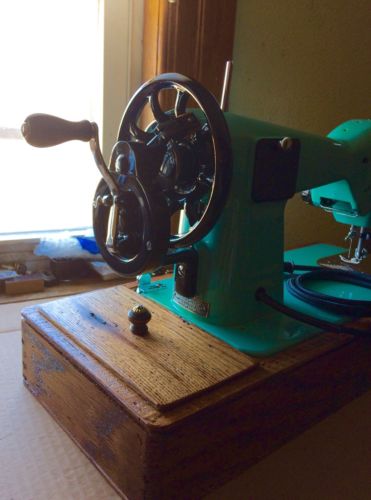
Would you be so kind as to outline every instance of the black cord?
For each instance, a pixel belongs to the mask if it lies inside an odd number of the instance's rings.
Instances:
[[[321,269],[323,269],[322,267],[318,266],[304,265],[300,265],[296,264],[293,262],[286,261],[285,263],[284,261],[284,272],[291,273],[295,272],[296,271],[313,271]]]
[[[325,280],[346,283],[369,289],[371,289],[371,277],[363,273],[355,271],[348,271],[336,269],[328,269],[320,266],[298,265],[292,262],[284,262],[284,272],[292,274],[296,271],[305,271],[305,273],[300,275],[289,278],[286,283],[289,292],[295,297],[316,307],[327,310],[334,313],[353,317],[354,318],[371,315],[371,301],[347,299],[332,296],[308,289],[305,285],[309,280]],[[267,294],[265,288],[258,288],[255,295],[256,300],[260,301],[279,312],[296,320],[310,325],[323,330],[338,333],[346,333],[357,336],[364,337],[371,337],[371,330],[363,330],[356,328],[341,325],[314,317],[305,313],[300,312],[277,301]]]
[[[304,313],[302,313],[287,306],[277,301],[268,295],[264,288],[260,288],[256,290],[255,296],[256,300],[260,301],[281,313],[301,322],[303,322],[320,329],[321,330],[338,333],[346,333],[362,337],[367,337],[371,336],[371,330],[363,330],[355,328],[339,325],[338,324],[319,319]]]
[[[369,289],[371,289],[371,277],[364,273],[335,269],[331,269],[315,266],[297,266],[291,263],[285,263],[284,270],[288,269],[291,273],[295,270],[305,270],[310,271],[303,274],[289,278],[286,282],[287,289],[293,296],[316,307],[341,315],[346,315],[354,318],[371,315],[371,301],[367,300],[359,300],[337,297],[319,292],[311,289],[307,287],[308,283],[315,280],[338,282],[350,284]]]

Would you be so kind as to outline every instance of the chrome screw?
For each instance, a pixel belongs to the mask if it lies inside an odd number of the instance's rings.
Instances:
[[[292,138],[288,137],[284,137],[280,142],[280,145],[283,150],[286,151],[291,149],[293,145],[293,141]]]

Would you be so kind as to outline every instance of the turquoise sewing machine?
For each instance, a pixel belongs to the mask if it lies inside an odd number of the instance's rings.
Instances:
[[[352,120],[338,126],[326,138],[228,113],[223,113],[213,96],[195,81],[177,74],[163,74],[143,85],[133,96],[124,114],[108,167],[100,151],[97,125],[86,121],[72,123],[49,115],[35,114],[27,118],[23,126],[23,135],[30,144],[40,147],[52,146],[73,139],[89,141],[97,165],[102,175],[93,202],[93,226],[97,242],[103,257],[111,267],[126,277],[138,277],[138,303],[143,295],[240,350],[253,355],[264,356],[280,351],[324,329],[360,333],[356,330],[337,326],[347,319],[366,314],[371,293],[368,276],[357,268],[366,258],[367,227],[371,227],[371,120]],[[341,248],[323,244],[284,253],[284,211],[287,200],[300,192],[306,202],[332,213],[338,222],[351,226],[348,239],[355,244],[355,253],[344,254]],[[314,302],[304,300],[296,291],[293,272],[316,271],[299,265],[317,266],[318,259],[341,254],[321,276],[315,275],[309,291],[315,293]],[[152,281],[149,273],[167,265],[174,265],[173,277]],[[338,297],[335,309],[322,308],[321,295]],[[174,103],[167,112],[162,109],[161,102],[165,93],[173,93]],[[171,219],[180,213],[179,231],[171,232]],[[153,115],[148,125],[143,125],[143,113],[147,107]]]

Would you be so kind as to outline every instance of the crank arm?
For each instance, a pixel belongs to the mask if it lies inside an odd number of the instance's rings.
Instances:
[[[116,196],[118,196],[120,191],[118,183],[116,179],[105,163],[100,147],[99,142],[99,133],[97,123],[91,123],[92,129],[92,136],[89,142],[91,151],[92,151],[95,162],[103,178],[107,184],[113,198],[114,205]]]
[[[108,221],[107,226],[107,231],[105,244],[108,250],[109,250],[115,253],[116,249],[117,227],[118,223],[119,212],[118,205],[114,203],[110,209]]]
[[[107,230],[106,244],[111,250],[115,250],[115,245],[117,233],[117,226],[119,210],[116,201],[119,194],[119,186],[114,176],[105,163],[99,144],[99,134],[98,127],[96,123],[85,120],[78,122],[68,121],[55,116],[40,113],[28,116],[22,126],[21,131],[26,141],[31,145],[37,147],[49,147],[73,140],[80,140],[89,143],[97,166],[111,193],[112,199]]]
[[[116,180],[107,167],[100,149],[99,140],[98,127],[96,123],[85,120],[77,122],[68,121],[52,115],[38,113],[30,115],[26,118],[21,128],[22,134],[27,142],[31,145],[40,148],[53,146],[73,140],[80,140],[86,142],[90,141],[90,147],[94,157],[95,162],[110,190],[113,198],[119,193],[119,187]]]

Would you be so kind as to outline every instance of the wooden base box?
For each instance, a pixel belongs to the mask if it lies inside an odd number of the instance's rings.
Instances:
[[[322,334],[287,351],[265,359],[254,359],[239,352],[145,299],[139,299],[152,313],[148,334],[141,337],[130,333],[127,312],[138,300],[138,295],[123,285],[28,308],[23,311],[23,350],[24,382],[29,389],[124,498],[140,499],[198,498],[235,476],[295,436],[371,387],[371,341],[342,334]]]

